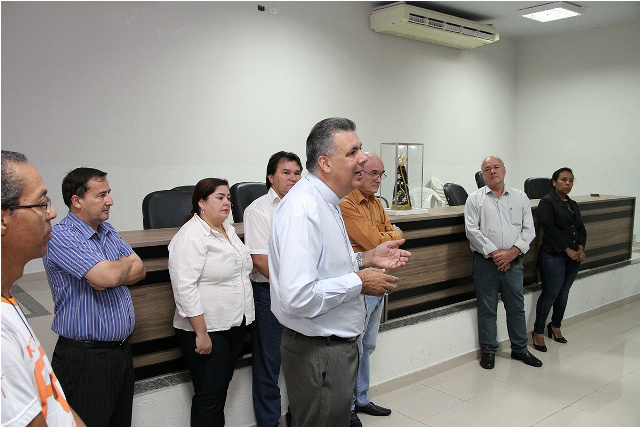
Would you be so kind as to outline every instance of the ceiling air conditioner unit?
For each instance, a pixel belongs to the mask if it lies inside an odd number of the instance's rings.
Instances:
[[[499,41],[499,33],[492,26],[480,24],[468,20],[413,6],[401,2],[375,8],[370,17],[370,27],[375,31],[460,49],[469,49]]]

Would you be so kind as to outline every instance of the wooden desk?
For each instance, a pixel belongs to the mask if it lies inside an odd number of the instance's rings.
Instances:
[[[413,252],[408,265],[392,273],[399,277],[398,290],[388,296],[384,321],[475,298],[471,274],[472,253],[464,231],[463,206],[431,209],[426,213],[390,215],[391,222],[403,229],[407,241],[403,247]],[[131,231],[119,233],[144,261],[147,275],[144,280],[130,287],[136,314],[136,326],[131,338],[131,344],[137,380],[186,368],[175,338],[172,323],[175,306],[168,271],[168,244],[178,228]],[[631,255],[635,198],[615,196],[576,196],[588,234],[586,253],[587,259],[580,268],[587,269],[629,259]],[[537,229],[537,236],[523,260],[525,286],[537,283],[536,256],[541,234]],[[234,224],[239,237],[243,238],[243,223]],[[536,212],[538,200],[532,200],[531,204],[537,228]],[[249,354],[251,349],[247,340],[244,353]]]

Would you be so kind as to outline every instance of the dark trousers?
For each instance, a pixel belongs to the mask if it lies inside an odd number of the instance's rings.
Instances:
[[[52,358],[52,367],[62,387],[70,405],[78,414],[88,427],[131,427],[132,415],[132,406],[134,390],[134,372],[130,349],[128,343],[116,347],[95,349],[79,348],[64,344],[58,340]]]
[[[538,262],[542,285],[542,290],[537,302],[536,309],[536,319],[534,325],[534,331],[540,334],[544,334],[545,330],[545,324],[552,307],[553,311],[551,322],[555,327],[560,328],[564,315],[568,299],[569,291],[579,271],[580,263],[572,260],[565,254],[555,254],[541,250],[538,257]]]
[[[503,272],[499,270],[491,258],[486,259],[478,253],[474,253],[473,264],[473,278],[477,300],[479,340],[482,353],[491,353],[495,354],[498,348],[497,335],[497,310],[499,294],[503,302],[506,313],[507,326],[512,352],[523,353],[527,351],[527,336],[523,292],[523,265],[519,262],[511,263],[510,268]]]
[[[252,325],[252,354],[253,402],[254,410],[258,427],[277,427],[281,414],[281,395],[278,383],[281,364],[280,344],[283,327],[278,321],[270,309],[271,302],[269,284],[262,285],[253,283],[253,293],[255,305],[255,320]]]
[[[358,348],[356,340],[350,341],[330,341],[313,339],[284,328],[281,341],[282,367],[288,393],[290,409],[293,417],[292,427],[340,427],[349,425],[352,400],[359,360]]]
[[[235,365],[241,354],[245,331],[245,324],[244,319],[241,325],[224,331],[208,332],[212,342],[212,352],[206,356],[195,353],[195,332],[175,329],[176,334],[184,357],[190,371],[195,392],[192,399],[191,414],[191,427],[220,427],[225,425],[224,410],[228,387],[234,373]]]

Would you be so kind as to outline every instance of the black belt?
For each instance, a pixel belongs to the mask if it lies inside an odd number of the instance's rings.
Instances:
[[[126,338],[121,341],[100,341],[78,340],[69,339],[63,336],[59,336],[58,342],[64,345],[77,348],[93,349],[110,348],[122,346],[128,343],[129,337]]]
[[[308,336],[300,333],[289,328],[284,327],[286,331],[293,335],[294,339],[300,337],[313,340],[319,340],[327,342],[325,343],[336,342],[355,342],[359,336],[351,337],[340,337],[335,335],[327,336]]]
[[[259,282],[251,281],[251,283],[262,287],[270,290],[270,286],[269,282]]]

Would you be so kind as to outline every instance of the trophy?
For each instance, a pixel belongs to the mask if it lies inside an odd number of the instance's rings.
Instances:
[[[407,173],[405,165],[407,160],[406,156],[402,154],[398,154],[398,159],[396,179],[396,183],[394,187],[394,192],[392,202],[392,209],[401,210],[411,210],[411,204],[409,196],[409,191]]]

